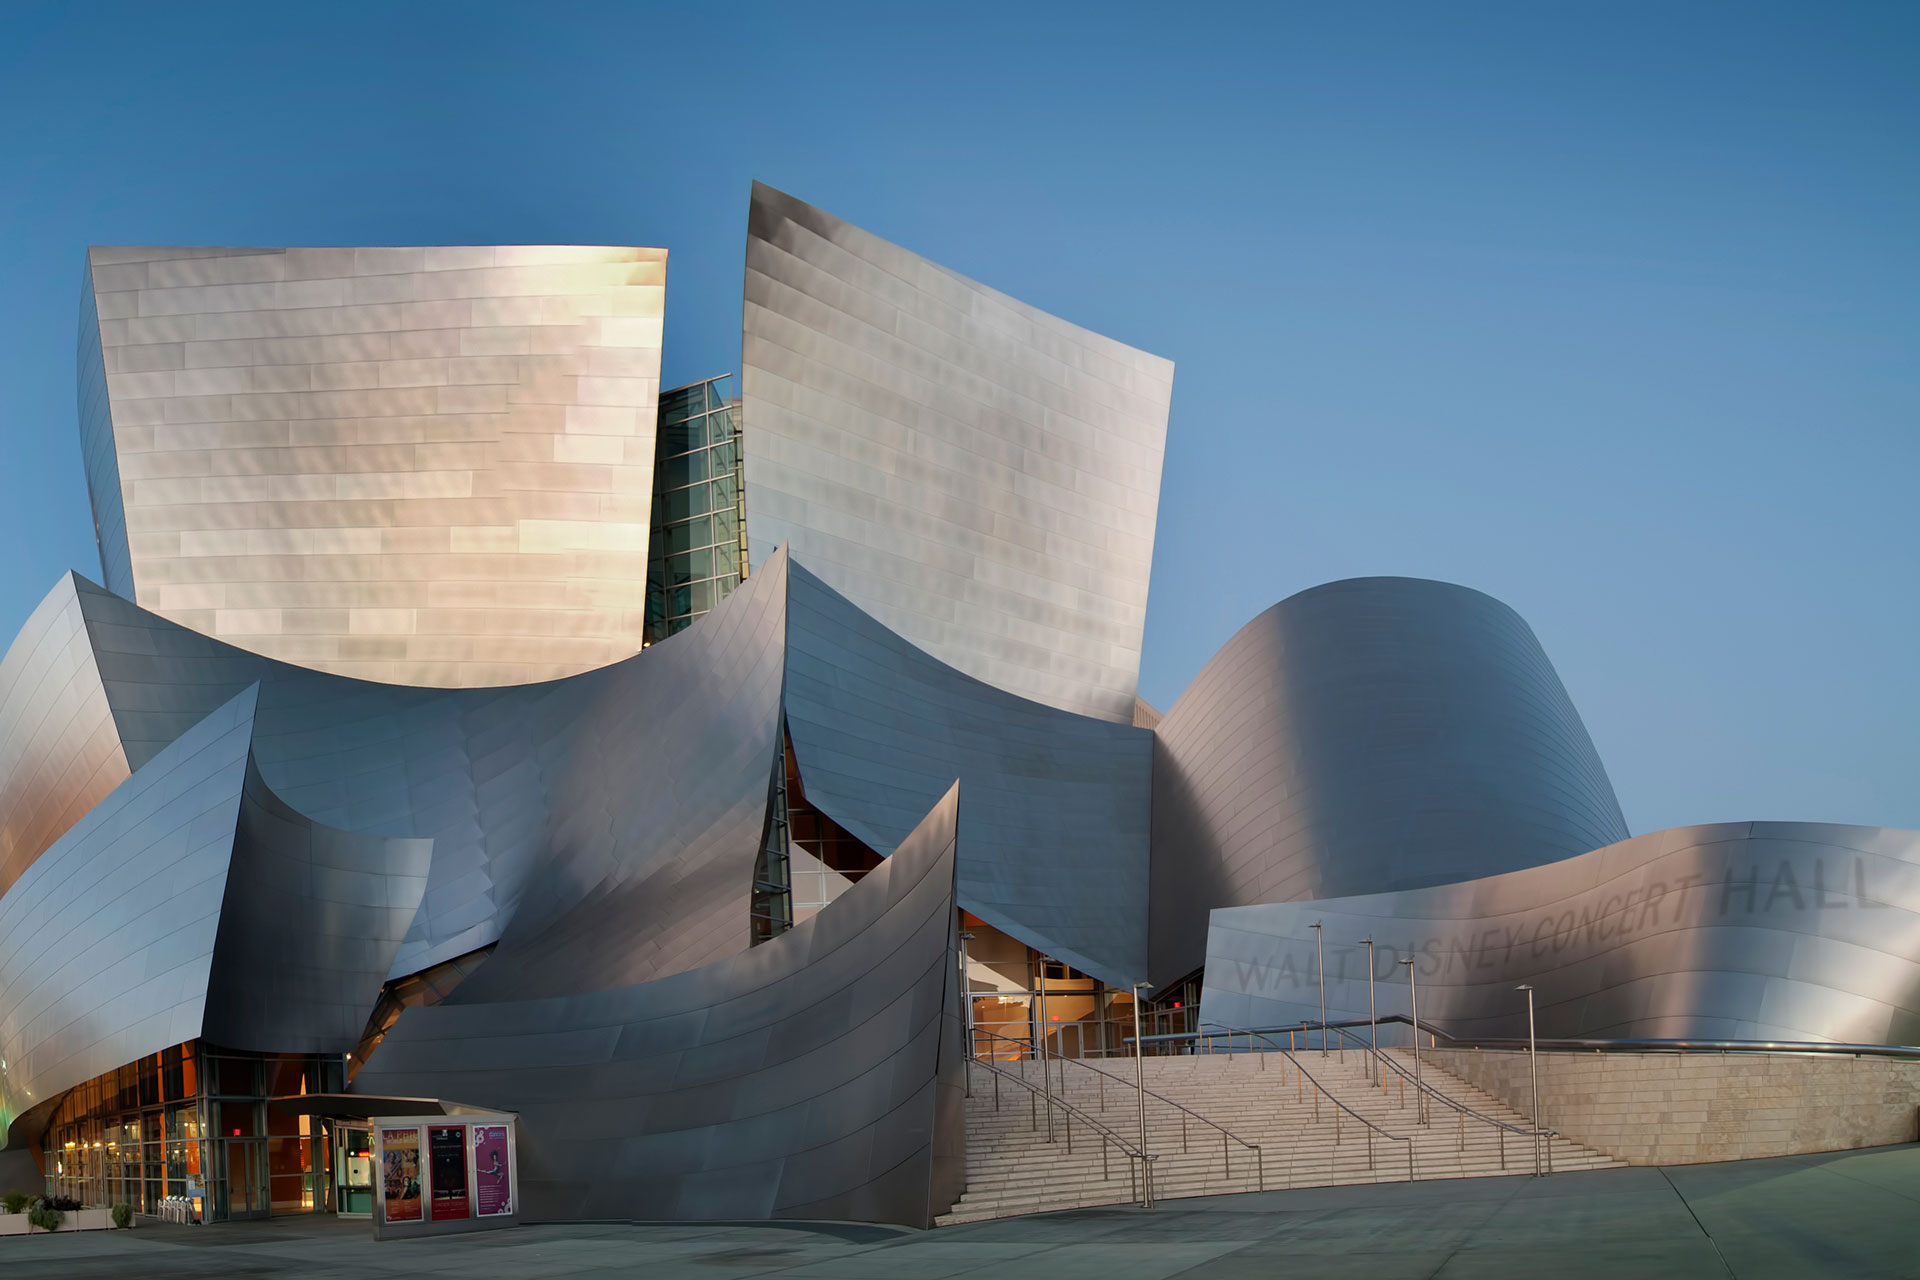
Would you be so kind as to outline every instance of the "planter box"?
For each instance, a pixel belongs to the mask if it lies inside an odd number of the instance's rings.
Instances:
[[[113,1229],[111,1210],[106,1207],[65,1212],[58,1231],[104,1230]],[[29,1234],[43,1234],[32,1228],[27,1213],[23,1212],[18,1214],[0,1214],[0,1235]]]

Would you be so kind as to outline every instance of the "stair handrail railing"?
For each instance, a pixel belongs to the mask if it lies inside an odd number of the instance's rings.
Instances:
[[[1105,1071],[1080,1058],[1068,1058],[1062,1055],[1049,1055],[1050,1059],[1063,1063],[1070,1062],[1103,1078],[1114,1080],[1127,1089],[1164,1103],[1182,1114],[1182,1154],[1188,1151],[1186,1120],[1189,1116],[1219,1132],[1223,1138],[1223,1175],[1231,1178],[1230,1154],[1225,1140],[1230,1139],[1256,1155],[1256,1189],[1264,1192],[1264,1168],[1260,1145],[1249,1141],[1198,1112],[1151,1089],[1144,1089],[1135,1082]],[[976,1028],[976,1034],[1024,1045],[1030,1043],[1023,1038],[1006,1036]],[[1061,1095],[1066,1091],[1064,1065],[1060,1069]],[[1104,1108],[1104,1082],[1100,1085],[1103,1110]],[[1048,1059],[1040,1059],[1042,1070],[1046,1069]]]
[[[1266,1033],[1215,1022],[1202,1022],[1203,1027],[1212,1026],[1228,1037],[1239,1035],[1248,1037],[1249,1045],[1255,1037],[1267,1044],[1298,1072],[1299,1076],[1315,1088],[1316,1124],[1319,1099],[1323,1094],[1335,1109],[1335,1146],[1340,1145],[1340,1117],[1343,1112],[1364,1127],[1368,1135],[1368,1167],[1374,1169],[1373,1138],[1376,1134],[1390,1141],[1407,1143],[1408,1181],[1416,1180],[1414,1141],[1411,1136],[1396,1135],[1380,1127],[1345,1104],[1314,1077],[1290,1049],[1282,1049]],[[1154,1039],[1213,1039],[1213,1033],[1198,1031],[1179,1036],[1158,1037]]]
[[[1068,1115],[1066,1127],[1067,1153],[1072,1153],[1071,1118],[1076,1115],[1103,1140],[1103,1181],[1110,1180],[1110,1167],[1107,1162],[1107,1148],[1114,1145],[1129,1159],[1130,1180],[1134,1185],[1134,1198],[1140,1199],[1142,1209],[1152,1209],[1154,1202],[1152,1162],[1158,1157],[1142,1152],[1139,1147],[1063,1098],[1053,1098],[1052,1103],[1062,1108]],[[1030,1096],[1042,1093],[1042,1088],[1021,1075],[1007,1070],[986,1059],[968,1059],[990,1072],[996,1082],[995,1099],[998,1110],[998,1080],[1004,1078],[1028,1090]]]
[[[1536,1176],[1553,1174],[1552,1140],[1559,1135],[1552,1128],[1513,1124],[1481,1112],[1440,1090],[1436,1086],[1413,1074],[1385,1051],[1372,1045],[1358,1035],[1357,1030],[1346,1026],[1329,1024],[1339,1035],[1343,1044],[1348,1037],[1354,1040],[1357,1051],[1372,1056],[1377,1081],[1379,1068],[1382,1063],[1396,1074],[1403,1094],[1409,1083],[1413,1086],[1417,1100],[1437,1101],[1457,1113],[1457,1150],[1465,1151],[1465,1124],[1468,1117],[1493,1127],[1498,1131],[1501,1168],[1506,1169],[1505,1135],[1509,1133],[1529,1139],[1533,1146]],[[1541,1153],[1543,1148],[1545,1153],[1543,1170]]]

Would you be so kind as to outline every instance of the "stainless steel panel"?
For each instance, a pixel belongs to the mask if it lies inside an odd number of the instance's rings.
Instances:
[[[960,787],[952,787],[882,865],[808,921],[745,954],[653,982],[579,994],[501,1002],[465,1000],[407,1011],[353,1084],[369,1095],[432,1096],[519,1112],[523,1212],[529,1220],[615,1218],[708,1219],[823,1218],[930,1224],[963,1190],[964,1162],[955,953],[954,864],[960,833]],[[553,976],[552,985],[569,990],[581,976],[570,968]],[[566,966],[558,954],[529,962]]]
[[[1009,694],[950,668],[890,631],[796,561],[791,565],[785,702],[788,726],[807,799],[874,849],[891,848],[957,778],[968,790],[969,836],[958,861],[959,902],[996,927],[1117,987],[1145,978],[1146,970],[1148,843],[1152,734],[1146,730],[1072,714]]]
[[[1484,594],[1451,584],[1407,578],[1368,578],[1329,583],[1292,596],[1249,622],[1213,657],[1156,727],[1154,768],[1152,974],[1161,984],[1179,979],[1201,964],[1209,908],[1335,897],[1465,880],[1581,854],[1628,837],[1613,790],[1580,718],[1530,628],[1515,612]]]
[[[257,653],[320,670],[393,683],[442,687],[503,686],[579,673],[632,655],[640,646],[664,293],[665,250],[588,246],[344,250],[93,248],[81,316],[79,397],[82,441],[108,586],[158,614]],[[593,466],[569,462],[586,437],[604,442]]]
[[[1414,958],[1422,1019],[1457,1035],[1524,1036],[1527,1004],[1515,984],[1535,985],[1540,1035],[1579,1038],[1705,1038],[1920,1043],[1920,832],[1821,824],[1751,823],[1680,828],[1645,835],[1555,863],[1471,881],[1394,893],[1215,910],[1209,935],[1202,1017],[1238,1026],[1274,1026],[1320,1018],[1312,923],[1325,925],[1327,1013],[1335,1020],[1368,1016],[1364,937],[1374,937],[1380,1012],[1409,1012],[1405,958]]]
[[[780,544],[878,621],[951,667],[1002,689],[1053,707],[1122,723],[1132,722],[1173,369],[1170,362],[1081,329],[943,268],[758,182],[749,213],[743,341],[743,409],[750,551],[756,565]]]

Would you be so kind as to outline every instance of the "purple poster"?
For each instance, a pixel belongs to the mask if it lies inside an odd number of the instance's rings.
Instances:
[[[474,1153],[476,1214],[482,1217],[508,1215],[514,1212],[511,1196],[510,1161],[506,1126],[473,1125],[472,1130]]]

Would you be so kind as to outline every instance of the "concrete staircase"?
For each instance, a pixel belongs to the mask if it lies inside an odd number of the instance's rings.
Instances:
[[[1147,1099],[1148,1151],[1155,1156],[1155,1199],[1409,1179],[1419,1180],[1533,1173],[1532,1141],[1430,1100],[1428,1125],[1419,1124],[1415,1089],[1388,1070],[1384,1090],[1369,1083],[1364,1054],[1351,1049],[1321,1057],[1318,1052],[1148,1057],[1145,1087],[1261,1149],[1257,1155],[1207,1123],[1151,1096]],[[1052,1142],[1048,1141],[1045,1101],[1014,1082],[975,1066],[967,1109],[968,1181],[966,1193],[939,1225],[1139,1199],[1132,1161],[1084,1121],[1055,1106]],[[1139,1116],[1132,1059],[1087,1060],[1110,1075],[1105,1079],[1073,1060],[1047,1064],[1052,1092],[1132,1145],[1138,1142]],[[1490,1095],[1423,1060],[1422,1077],[1427,1086],[1481,1114],[1525,1129],[1525,1118]],[[1550,1144],[1553,1171],[1616,1167],[1623,1162],[1558,1138]],[[1000,1062],[996,1065],[1038,1086],[1041,1066],[1035,1062]],[[1333,1097],[1378,1128],[1376,1133],[1331,1103]],[[1395,1057],[1411,1071],[1409,1051],[1393,1050]]]

